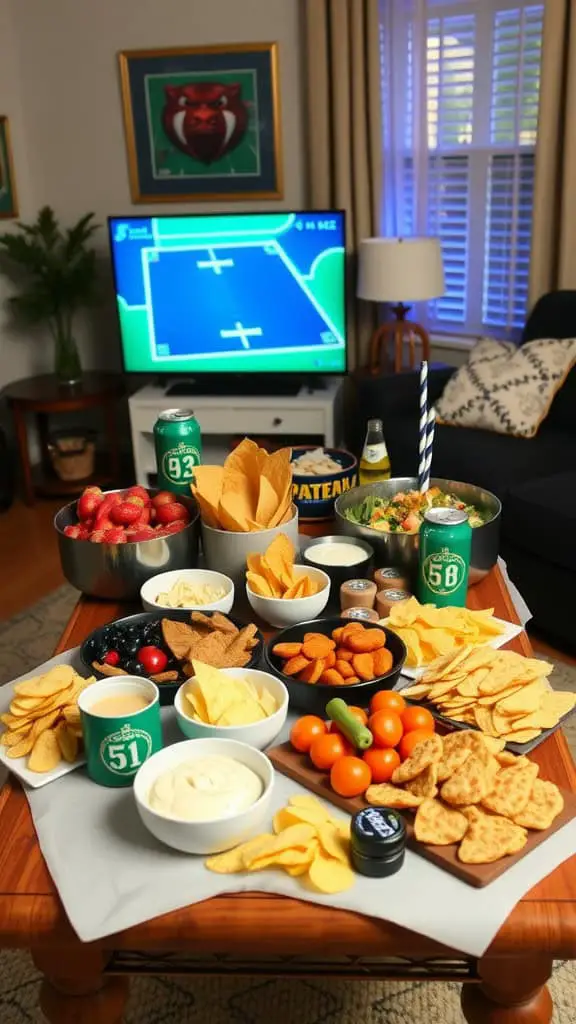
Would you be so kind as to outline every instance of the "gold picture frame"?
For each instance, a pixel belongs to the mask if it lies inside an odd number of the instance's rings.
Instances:
[[[9,122],[7,116],[0,115],[0,219],[11,219],[18,217],[18,207]]]
[[[122,51],[118,55],[131,196],[134,203],[264,200],[283,198],[283,182],[278,44],[274,42]]]

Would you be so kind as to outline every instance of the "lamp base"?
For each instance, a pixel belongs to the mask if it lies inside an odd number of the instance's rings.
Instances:
[[[395,373],[399,373],[403,370],[405,340],[407,339],[409,364],[410,369],[416,369],[416,339],[418,339],[422,349],[421,359],[429,362],[430,354],[430,342],[428,333],[422,325],[405,319],[410,307],[400,303],[392,307],[396,320],[384,323],[375,330],[370,341],[368,371],[373,376],[378,376],[388,361],[388,344],[391,338],[394,346],[393,363]]]

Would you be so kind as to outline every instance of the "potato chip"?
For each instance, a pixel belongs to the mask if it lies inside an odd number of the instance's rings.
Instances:
[[[420,842],[435,845],[448,845],[461,840],[465,834],[469,825],[468,819],[461,812],[448,807],[440,801],[428,798],[421,803],[417,811],[414,826],[414,832],[416,839]]]
[[[248,678],[230,676],[209,665],[193,659],[194,676],[191,682],[186,685],[184,695],[191,710],[191,716],[206,723],[221,726],[240,726],[263,720],[278,709],[277,701],[269,691],[262,690],[262,694],[267,693],[263,705],[259,693]]]
[[[60,761],[60,749],[54,729],[46,729],[39,734],[35,740],[28,762],[28,769],[33,772],[44,773],[52,770],[57,767]]]
[[[350,866],[328,855],[322,848],[317,853],[310,866],[308,877],[311,884],[323,894],[333,894],[347,890],[354,884],[355,876]]]
[[[506,714],[523,713],[528,713],[535,710],[539,707],[542,694],[544,689],[543,681],[539,680],[520,688],[517,692],[499,700],[497,704],[498,709]]]
[[[69,763],[74,763],[78,756],[79,743],[77,735],[72,732],[65,721],[60,721],[54,731],[60,752],[63,759]]]
[[[24,697],[51,697],[66,689],[73,681],[75,677],[74,669],[69,665],[56,665],[44,675],[14,685],[14,692]]]

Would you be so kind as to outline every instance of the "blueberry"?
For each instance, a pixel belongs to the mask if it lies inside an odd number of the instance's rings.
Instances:
[[[144,668],[137,659],[131,659],[123,666],[128,674],[140,676],[144,676],[145,672]]]
[[[120,642],[120,651],[124,657],[132,657],[137,653],[141,645],[141,640],[136,637],[125,637]]]

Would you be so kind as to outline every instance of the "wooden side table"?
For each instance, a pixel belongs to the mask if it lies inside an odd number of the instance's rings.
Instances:
[[[123,378],[119,375],[104,373],[90,372],[85,374],[77,385],[62,385],[54,375],[41,375],[13,382],[3,390],[14,419],[25,502],[30,505],[34,504],[37,493],[45,495],[74,494],[90,483],[104,484],[118,481],[120,473],[120,460],[119,439],[116,420],[116,405],[125,393]],[[70,482],[52,479],[47,474],[48,418],[50,414],[72,413],[96,407],[102,408],[107,440],[109,463],[109,474],[96,474],[86,480]],[[26,413],[35,414],[42,452],[44,476],[38,483],[34,482],[29,450]]]

